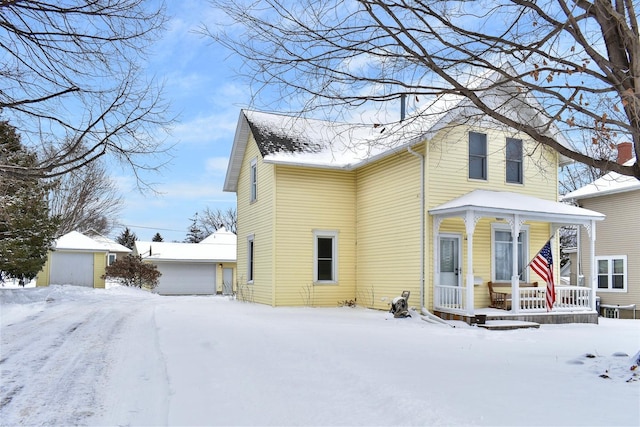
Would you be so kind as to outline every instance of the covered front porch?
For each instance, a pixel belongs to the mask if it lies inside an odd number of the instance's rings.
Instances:
[[[592,270],[587,286],[559,286],[560,280],[555,280],[555,301],[552,307],[547,307],[547,286],[545,281],[529,269],[528,263],[549,239],[554,259],[552,270],[558,278],[559,268],[558,246],[553,239],[559,227],[576,224],[585,228],[590,238],[590,254],[592,261],[595,255],[596,222],[605,218],[600,213],[565,204],[516,193],[484,190],[476,190],[429,210],[433,225],[433,309],[435,314],[445,319],[455,319],[475,323],[478,319],[497,320],[517,320],[541,323],[597,323],[596,298],[597,273]],[[500,286],[509,303],[492,309],[488,282]],[[479,242],[474,246],[475,236]],[[480,222],[482,231],[477,230]],[[443,223],[448,226],[442,231]]]

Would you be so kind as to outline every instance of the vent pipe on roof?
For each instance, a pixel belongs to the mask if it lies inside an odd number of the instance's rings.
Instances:
[[[404,121],[406,114],[406,95],[407,94],[403,93],[400,98],[401,102],[400,121]]]

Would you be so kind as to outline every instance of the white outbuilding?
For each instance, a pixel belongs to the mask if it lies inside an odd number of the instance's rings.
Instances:
[[[190,243],[135,241],[134,254],[142,256],[144,262],[148,262],[156,265],[161,274],[158,285],[154,291],[162,295],[211,295],[219,293],[229,295],[233,294],[233,285],[235,278],[237,238],[235,234],[221,228],[198,244]]]

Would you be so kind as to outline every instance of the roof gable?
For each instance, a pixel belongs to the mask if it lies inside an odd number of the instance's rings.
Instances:
[[[250,134],[252,134],[265,163],[283,164],[295,166],[349,170],[354,169],[431,138],[440,130],[450,124],[461,120],[470,125],[488,119],[468,100],[462,96],[447,94],[432,98],[427,105],[403,121],[385,125],[342,123],[247,110],[242,110],[238,121],[223,190],[236,192],[239,175]],[[515,121],[544,128],[544,132],[567,147],[568,143],[556,126],[547,126],[546,120],[539,119],[544,112],[541,106],[532,96],[522,95],[515,86],[494,84],[504,76],[497,72],[489,75],[476,77],[470,84],[477,88],[487,87],[482,94],[483,101],[491,108],[502,111]],[[495,126],[506,126],[494,122]]]

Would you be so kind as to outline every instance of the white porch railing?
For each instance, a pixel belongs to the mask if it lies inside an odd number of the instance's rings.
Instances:
[[[591,310],[591,301],[592,295],[591,288],[576,286],[559,286],[555,288],[556,296],[556,300],[553,308],[553,312],[587,311]],[[466,312],[466,287],[462,286],[439,286],[435,286],[434,301],[435,308],[441,310],[455,312]],[[542,287],[536,288],[520,288],[520,312],[546,312],[546,288]]]
[[[466,303],[465,293],[466,287],[458,286],[436,286],[434,297],[434,304],[437,309],[451,310],[456,311],[465,311]]]

